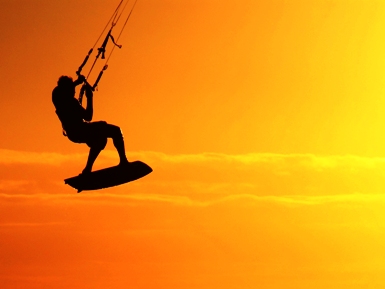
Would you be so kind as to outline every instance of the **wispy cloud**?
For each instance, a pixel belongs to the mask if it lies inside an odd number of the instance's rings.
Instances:
[[[126,194],[141,196],[171,196],[184,197],[201,202],[216,200],[232,196],[257,196],[261,197],[310,196],[363,195],[382,194],[385,190],[385,158],[367,158],[355,156],[319,156],[308,154],[255,154],[231,155],[212,153],[208,153],[185,155],[172,155],[156,152],[128,152],[129,160],[141,160],[149,164],[154,170],[152,174],[141,180],[122,186],[103,191],[103,193]],[[86,159],[86,154],[69,154],[22,152],[7,150],[0,150],[0,171],[4,172],[0,180],[0,191],[6,191],[23,192],[28,185],[31,189],[29,193],[38,193],[59,194],[64,192],[71,193],[75,191],[64,185],[63,179],[77,174],[84,164]],[[115,151],[104,151],[98,160],[97,167],[104,167],[115,164],[117,156]],[[297,199],[297,202],[309,202],[304,200]]]
[[[131,160],[142,159],[146,160],[151,163],[159,164],[178,165],[203,165],[206,167],[212,167],[221,168],[220,165],[233,166],[238,170],[241,164],[247,168],[258,166],[263,166],[272,167],[279,170],[285,168],[302,167],[313,168],[317,170],[324,170],[332,168],[345,168],[348,170],[353,170],[359,168],[364,168],[368,169],[375,168],[381,169],[385,171],[385,158],[372,158],[349,155],[343,156],[319,156],[311,154],[284,154],[254,153],[238,155],[232,155],[216,153],[187,154],[171,155],[159,152],[145,151],[147,152],[127,152],[128,156]],[[52,165],[61,164],[65,162],[83,160],[88,156],[84,153],[72,154],[64,154],[48,152],[31,152],[0,149],[0,164],[10,164],[14,163],[31,164],[43,164]],[[98,160],[117,159],[117,152],[108,150],[102,152]]]
[[[45,152],[41,153],[35,152],[15,151],[15,150],[0,149],[0,164],[32,164],[55,165],[59,165],[63,163],[63,162],[67,162],[71,160],[78,160],[87,156],[83,154],[72,154],[68,155],[56,153],[51,153]]]
[[[377,194],[356,194],[336,195],[314,196],[295,195],[279,196],[260,196],[253,194],[237,194],[222,196],[205,200],[194,199],[188,196],[179,196],[163,194],[123,194],[103,193],[96,191],[91,193],[87,193],[80,195],[76,194],[0,194],[0,204],[8,204],[32,206],[38,203],[41,205],[56,204],[59,206],[64,206],[83,203],[89,205],[93,205],[97,206],[110,204],[114,206],[123,207],[157,205],[170,205],[180,207],[207,207],[221,205],[221,204],[252,207],[257,207],[267,205],[282,207],[322,206],[325,205],[344,205],[349,206],[370,204],[385,205],[385,195]]]
[[[233,195],[222,198],[216,201],[211,203],[212,204],[226,202],[243,201],[248,204],[251,205],[251,204],[272,203],[279,205],[291,206],[312,205],[339,204],[356,204],[379,203],[385,204],[385,195],[377,194],[356,194],[336,195],[314,196],[293,195],[283,196],[259,196],[248,194],[242,194],[238,195]]]
[[[17,191],[25,189],[27,186],[31,185],[31,181],[29,180],[0,180],[0,191],[2,190],[15,191],[15,190]]]

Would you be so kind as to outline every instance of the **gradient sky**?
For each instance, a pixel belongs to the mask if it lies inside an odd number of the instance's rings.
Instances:
[[[226,289],[385,288],[385,282],[385,88],[385,1],[324,0],[314,1],[243,0],[235,1],[203,0],[139,0],[120,41],[124,48],[115,50],[94,98],[94,120],[105,120],[121,127],[125,136],[127,153],[130,160],[141,159],[155,170],[143,179],[118,187],[80,194],[64,184],[63,179],[78,174],[85,164],[88,148],[68,141],[63,135],[51,101],[51,93],[60,75],[75,76],[75,72],[120,1],[96,1],[0,0],[0,90],[0,136],[0,288],[184,288]],[[116,164],[119,158],[110,142],[94,165],[96,169]],[[104,62],[100,62],[89,79],[92,83]],[[83,71],[88,71],[95,54]]]

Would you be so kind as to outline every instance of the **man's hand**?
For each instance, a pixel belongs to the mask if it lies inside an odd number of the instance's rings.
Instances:
[[[77,80],[74,81],[74,85],[76,86],[80,84],[81,84],[86,81],[86,77],[80,74],[78,74],[78,76]]]
[[[92,98],[93,96],[93,90],[91,86],[88,82],[85,82],[84,86],[85,88],[86,97],[88,98]]]

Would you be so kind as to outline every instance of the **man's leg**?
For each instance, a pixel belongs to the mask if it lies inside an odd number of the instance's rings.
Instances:
[[[125,152],[125,148],[123,136],[121,131],[119,127],[114,125],[109,124],[103,121],[95,122],[89,124],[89,138],[90,142],[87,143],[91,149],[87,163],[86,169],[89,170],[100,152],[105,146],[107,142],[107,138],[112,138],[115,147],[119,155],[120,160],[120,164],[124,165],[129,163],[126,156]],[[92,149],[95,148],[95,150]]]
[[[126,156],[123,136],[120,128],[117,126],[109,124],[106,124],[106,136],[112,138],[114,146],[115,146],[119,155],[120,160],[120,164],[124,165],[125,164],[129,163]]]
[[[89,153],[86,166],[82,172],[83,173],[90,173],[92,170],[93,165],[96,159],[101,151],[101,149],[93,147],[91,147]]]
[[[107,137],[97,133],[99,132],[95,129],[97,127],[89,125],[88,127],[87,134],[87,144],[90,148],[86,166],[84,170],[83,169],[83,173],[88,173],[92,171],[93,164],[100,153],[105,147],[107,143]]]
[[[116,126],[115,126],[114,130],[114,134],[112,138],[113,139],[113,143],[119,155],[120,160],[120,164],[124,164],[128,163],[128,162],[125,151],[124,138],[120,128]]]

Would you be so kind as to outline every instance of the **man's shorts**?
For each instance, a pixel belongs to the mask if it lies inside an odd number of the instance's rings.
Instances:
[[[69,139],[73,142],[78,143],[85,143],[91,148],[95,148],[104,149],[107,142],[108,128],[109,125],[104,121],[99,121],[95,122],[90,122],[88,123],[84,122],[82,126],[77,129],[70,132],[67,131],[67,135]]]

